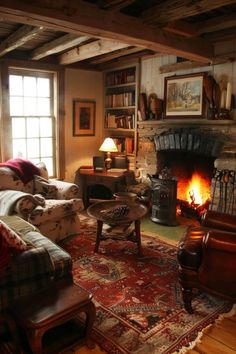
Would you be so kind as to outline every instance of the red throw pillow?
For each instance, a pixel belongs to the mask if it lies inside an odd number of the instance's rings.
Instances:
[[[9,247],[16,251],[23,251],[27,249],[28,248],[27,245],[22,238],[5,223],[2,221],[0,221],[0,231],[1,237],[5,240]]]

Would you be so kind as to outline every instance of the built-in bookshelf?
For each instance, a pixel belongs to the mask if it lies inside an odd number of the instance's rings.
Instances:
[[[130,163],[130,168],[134,170],[135,166],[137,145],[136,129],[138,97],[138,64],[127,67],[116,68],[105,72],[104,77],[104,116],[105,114],[104,125],[105,136],[109,136],[113,138],[118,148],[118,154],[127,155]]]

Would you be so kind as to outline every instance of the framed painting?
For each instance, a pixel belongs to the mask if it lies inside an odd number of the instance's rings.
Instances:
[[[95,101],[91,100],[75,99],[73,99],[73,136],[94,136],[95,134],[95,111],[96,105]]]
[[[203,118],[203,83],[204,73],[199,73],[201,74],[197,74],[178,76],[166,77],[165,80],[164,99],[165,103],[164,118]]]

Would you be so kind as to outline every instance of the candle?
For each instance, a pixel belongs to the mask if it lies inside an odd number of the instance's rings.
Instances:
[[[220,108],[224,109],[225,108],[226,98],[226,91],[224,88],[221,92],[220,107]]]
[[[231,108],[231,103],[232,89],[231,84],[229,81],[227,84],[226,102],[225,108],[228,110],[232,109]]]

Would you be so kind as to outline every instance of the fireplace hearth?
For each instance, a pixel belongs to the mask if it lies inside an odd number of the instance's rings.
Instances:
[[[182,215],[186,213],[195,216],[202,212],[200,208],[208,207],[213,210],[224,210],[229,211],[236,215],[236,191],[232,182],[233,176],[228,184],[226,190],[229,198],[229,190],[234,191],[234,196],[231,197],[231,207],[222,206],[222,194],[225,194],[225,185],[222,186],[222,181],[217,181],[214,194],[214,190],[215,174],[217,170],[226,170],[236,172],[236,122],[232,121],[216,121],[198,120],[192,121],[181,119],[175,120],[165,120],[158,122],[142,122],[138,123],[139,143],[138,148],[137,167],[141,169],[143,178],[148,175],[157,176],[166,167],[171,170],[172,175],[177,178],[177,208],[181,205]],[[200,181],[202,200],[199,202],[195,192],[191,184],[196,176]],[[235,205],[232,207],[232,200]]]
[[[154,141],[157,153],[157,174],[165,168],[170,169],[171,173],[177,180],[177,210],[178,214],[190,217],[200,218],[203,213],[207,210],[210,201],[211,181],[214,174],[214,163],[215,159],[219,154],[223,145],[223,141],[214,135],[205,134],[190,130],[181,129],[179,130],[169,131],[154,137]]]

